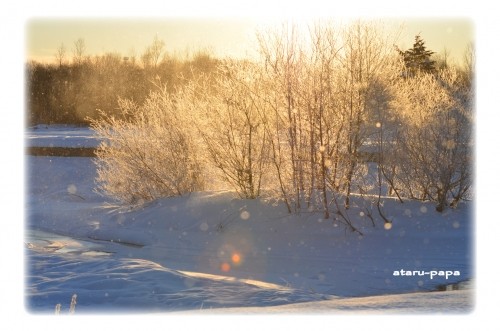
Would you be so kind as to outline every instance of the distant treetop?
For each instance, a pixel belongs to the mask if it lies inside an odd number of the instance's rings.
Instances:
[[[425,43],[419,34],[415,36],[415,41],[412,48],[405,51],[401,51],[398,47],[397,50],[402,57],[404,61],[406,72],[409,76],[412,76],[419,72],[424,72],[431,73],[435,72],[435,61],[431,60],[431,57],[435,52],[426,49]]]

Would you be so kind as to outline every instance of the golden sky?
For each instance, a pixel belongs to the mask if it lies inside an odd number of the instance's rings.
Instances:
[[[86,55],[96,55],[114,51],[124,56],[140,56],[156,35],[165,42],[167,52],[183,55],[207,48],[219,56],[244,56],[256,49],[251,43],[257,30],[262,27],[282,23],[282,19],[250,17],[229,17],[222,18],[210,17],[203,18],[183,17],[144,19],[124,19],[108,18],[92,19],[44,18],[40,19],[34,18],[27,21],[25,29],[26,45],[26,58],[44,62],[54,62],[56,51],[63,43],[66,50],[66,57],[70,60],[75,41],[80,38],[85,39]],[[460,18],[434,18],[430,19],[420,18],[396,18],[386,19],[380,18],[379,21],[389,26],[403,26],[399,39],[398,46],[403,49],[411,48],[415,34],[420,34],[426,43],[428,49],[440,53],[446,48],[452,59],[458,61],[462,59],[466,45],[474,40],[474,21]]]

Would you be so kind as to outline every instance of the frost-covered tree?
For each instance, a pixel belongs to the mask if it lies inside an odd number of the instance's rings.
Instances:
[[[55,58],[56,62],[59,66],[60,69],[64,63],[66,54],[66,49],[63,43],[61,43],[61,44],[57,49],[55,54]]]
[[[345,168],[341,186],[342,190],[345,194],[345,207],[349,208],[354,176],[359,167],[365,165],[359,162],[362,147],[373,139],[374,128],[376,128],[377,115],[380,108],[381,97],[386,94],[385,89],[392,77],[395,66],[395,59],[389,46],[393,40],[388,39],[394,37],[389,34],[384,37],[382,27],[375,23],[358,21],[348,26],[343,32],[342,36],[343,44],[337,76],[336,84],[339,97],[339,109],[343,114],[345,130]]]
[[[266,106],[260,94],[263,93],[258,68],[255,64],[245,61],[228,61],[220,66],[218,73],[211,79],[211,86],[194,86],[199,91],[204,91],[198,98],[196,108],[192,112],[198,125],[198,131],[201,136],[210,161],[220,172],[224,180],[234,188],[242,198],[253,199],[261,195],[262,180],[268,163],[267,155],[268,151],[267,137],[259,112],[263,112]]]
[[[162,54],[164,49],[165,43],[163,40],[159,39],[157,35],[154,38],[152,43],[145,50],[141,57],[144,68],[152,68],[156,70],[160,60]]]
[[[389,79],[385,71],[394,62],[390,45],[381,35],[376,25],[360,22],[342,31],[334,25],[323,22],[309,27],[309,34],[299,36],[294,26],[285,25],[281,31],[274,31],[260,38],[260,48],[268,84],[265,91],[269,96],[270,112],[265,121],[270,138],[271,152],[283,198],[290,209],[300,210],[304,201],[308,208],[320,208],[324,213],[325,218],[329,218],[331,206],[337,204],[335,196],[344,196],[347,208],[355,176],[365,165],[358,162],[361,147],[368,139],[370,132],[366,127],[374,127],[370,120],[374,115],[373,96],[380,91],[382,79]]]
[[[298,105],[299,101],[300,81],[305,64],[297,29],[294,25],[284,24],[281,29],[263,32],[258,34],[259,48],[264,75],[266,102],[269,108],[269,112],[261,112],[267,134],[269,138],[271,160],[273,166],[280,198],[285,202],[289,212],[301,209],[301,203],[304,198],[304,168],[307,158],[302,155],[301,150],[306,149],[302,128],[301,113]]]
[[[469,43],[466,48],[464,52],[463,59],[464,66],[463,75],[464,82],[470,86],[474,85],[475,73],[475,62],[476,62],[474,46],[472,43]]]
[[[402,79],[398,81],[396,89],[397,93],[394,104],[401,125],[396,136],[398,149],[395,149],[397,168],[395,177],[401,193],[412,198],[436,201],[436,210],[443,211],[446,206],[454,206],[462,199],[466,198],[471,186],[471,181],[473,107],[473,101],[471,88],[461,80],[456,70],[452,69],[441,70],[435,75],[421,73],[409,79]]]
[[[85,41],[83,38],[79,38],[74,42],[73,55],[73,63],[77,65],[81,65],[84,61],[85,57],[86,46]]]

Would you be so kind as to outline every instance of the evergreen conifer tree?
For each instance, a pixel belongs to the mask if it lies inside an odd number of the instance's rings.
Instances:
[[[416,73],[421,72],[432,73],[436,71],[435,66],[435,61],[431,60],[431,57],[435,52],[426,49],[425,43],[420,35],[415,35],[415,41],[413,47],[405,51],[398,50],[399,54],[403,57],[407,76],[414,76]]]

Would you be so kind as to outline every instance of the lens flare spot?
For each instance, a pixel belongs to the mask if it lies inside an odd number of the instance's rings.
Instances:
[[[221,271],[225,272],[229,272],[231,268],[232,267],[228,264],[230,263],[225,262],[223,264],[222,262],[220,269],[221,267]]]
[[[239,265],[241,263],[242,259],[240,255],[241,254],[235,253],[234,253],[231,258],[232,262],[236,265]]]

